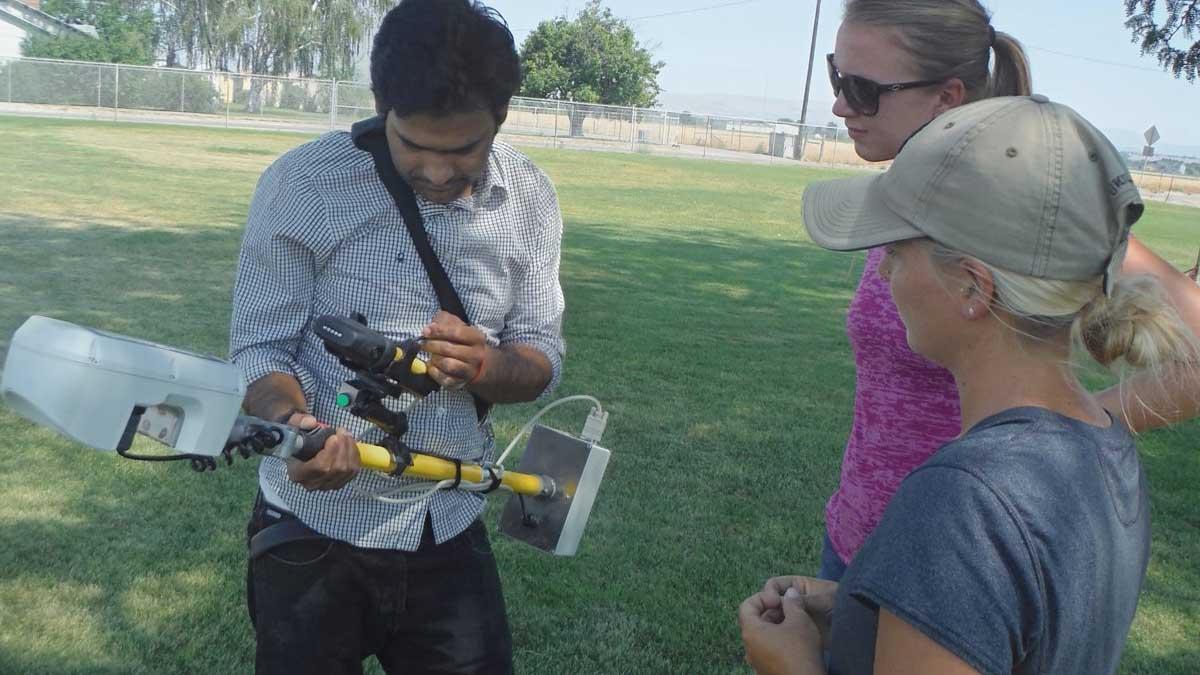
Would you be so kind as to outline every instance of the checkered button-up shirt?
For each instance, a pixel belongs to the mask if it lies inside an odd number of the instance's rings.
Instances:
[[[250,383],[274,371],[297,377],[313,414],[324,422],[348,429],[362,441],[379,443],[383,432],[334,405],[337,388],[354,375],[337,361],[309,329],[310,321],[321,315],[365,314],[370,327],[394,339],[415,338],[441,307],[395,202],[377,176],[370,154],[355,147],[349,133],[335,131],[285,154],[263,173],[251,205],[235,282],[231,331],[231,357]],[[512,147],[496,142],[483,175],[469,196],[443,206],[417,197],[429,239],[472,321],[495,344],[526,344],[544,353],[552,365],[553,377],[541,396],[549,395],[560,380],[565,346],[560,332],[564,302],[558,278],[562,223],[556,195],[548,177]],[[291,512],[316,531],[361,547],[415,550],[428,512],[438,543],[457,535],[481,514],[484,498],[474,493],[444,489],[413,505],[386,504],[363,495],[420,483],[365,470],[340,491],[309,492],[288,479],[284,461],[266,456],[259,467],[260,485],[269,502]],[[495,447],[490,421],[478,422],[472,397],[464,391],[438,391],[419,401],[407,394],[384,402],[391,410],[408,410],[410,427],[403,440],[418,451],[471,461],[491,460]]]

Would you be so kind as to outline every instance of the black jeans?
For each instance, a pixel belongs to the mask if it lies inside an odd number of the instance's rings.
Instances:
[[[299,541],[283,544],[249,562],[247,576],[247,603],[257,640],[256,674],[360,674],[364,658],[374,654],[389,674],[511,674],[511,640],[497,567],[483,522],[477,521],[455,538],[436,546],[428,520],[419,550],[410,552],[358,548],[335,540]],[[248,536],[280,520],[258,498],[248,527]]]

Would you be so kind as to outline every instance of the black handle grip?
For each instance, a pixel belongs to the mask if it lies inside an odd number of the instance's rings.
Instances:
[[[380,383],[385,395],[397,396],[406,391],[422,397],[440,389],[440,385],[426,374],[419,375],[411,372],[412,363],[420,349],[420,339],[413,339],[397,342],[368,327],[360,316],[353,319],[330,315],[321,315],[314,320],[312,330],[322,341],[327,351],[337,357],[340,362],[360,376],[383,377],[390,381]],[[396,358],[398,349],[403,355],[400,359]]]
[[[321,450],[328,439],[336,433],[335,429],[331,427],[319,427],[306,431],[301,431],[300,435],[303,440],[303,446],[292,455],[297,459],[303,461],[308,461],[314,457]]]
[[[350,362],[354,369],[364,369],[368,371],[378,371],[387,367],[393,361],[394,344],[383,335],[352,319],[329,315],[322,315],[313,322],[313,331],[323,342],[327,350],[340,358]]]

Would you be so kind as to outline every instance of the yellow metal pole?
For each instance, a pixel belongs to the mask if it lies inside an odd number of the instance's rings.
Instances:
[[[412,456],[413,464],[405,468],[402,473],[407,477],[437,481],[454,479],[456,474],[455,462],[432,456],[415,453]],[[397,467],[395,460],[387,449],[381,446],[364,443],[357,443],[362,467],[386,473],[393,473]],[[513,472],[505,472],[501,479],[501,485],[518,494],[533,496],[542,495],[548,486],[544,478],[536,475]],[[479,483],[490,481],[490,477],[480,465],[471,463],[462,463],[461,468],[461,476],[464,481]]]

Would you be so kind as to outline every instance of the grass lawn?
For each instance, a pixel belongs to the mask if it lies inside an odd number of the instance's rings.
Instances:
[[[770,575],[816,571],[825,500],[834,487],[851,412],[854,367],[842,323],[863,259],[820,251],[806,240],[798,216],[803,185],[831,171],[536,149],[529,154],[556,180],[566,222],[562,270],[569,355],[561,395],[590,392],[612,411],[606,443],[614,454],[578,558],[554,559],[497,536],[495,547],[508,598],[518,673],[744,673],[735,606]],[[244,607],[244,524],[257,485],[253,460],[201,476],[180,465],[139,464],[87,450],[0,411],[0,673],[241,673],[251,671],[253,642]],[[257,175],[277,154],[306,140],[298,135],[0,117],[0,353],[25,317],[38,313],[208,353],[225,354],[232,278],[244,218]],[[1200,424],[1145,435],[1140,442],[1153,489],[1153,559],[1121,672],[1190,675],[1200,672]],[[1200,211],[1152,204],[1137,234],[1181,268],[1193,264],[1200,239]],[[520,405],[497,413],[506,440],[534,408]],[[578,430],[587,406],[550,416],[552,425]],[[487,518],[494,527],[502,501],[493,500]]]

